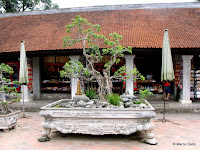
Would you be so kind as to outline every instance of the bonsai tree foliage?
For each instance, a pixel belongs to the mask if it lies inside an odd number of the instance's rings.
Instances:
[[[118,64],[120,61],[120,57],[124,57],[124,53],[132,53],[132,47],[125,47],[120,44],[120,40],[122,40],[122,35],[115,33],[110,33],[108,38],[103,35],[97,34],[97,32],[101,31],[101,26],[96,24],[89,23],[87,19],[84,19],[77,15],[76,18],[72,19],[72,23],[66,26],[66,32],[71,35],[63,38],[63,46],[72,46],[77,43],[81,43],[83,50],[83,56],[85,57],[86,63],[84,66],[80,61],[76,60],[71,60],[62,67],[65,69],[60,72],[62,77],[75,78],[82,78],[88,81],[96,80],[99,86],[98,91],[99,99],[105,102],[107,94],[112,94],[112,79],[127,79],[131,77],[136,78],[140,78],[145,79],[139,72],[136,68],[126,73],[126,67],[124,66],[120,67],[114,74],[113,76],[110,76],[111,67],[115,64]],[[110,60],[105,64],[102,72],[97,71],[94,66],[95,63],[100,63],[104,55],[111,55]],[[107,48],[100,49],[100,44]]]
[[[12,112],[12,110],[8,108],[11,104],[20,100],[20,98],[16,99],[12,99],[9,101],[6,100],[6,96],[11,95],[9,94],[14,95],[16,95],[17,92],[16,87],[12,87],[9,85],[16,84],[20,84],[18,83],[20,82],[16,81],[11,82],[11,80],[4,77],[4,73],[6,73],[10,74],[14,73],[13,68],[8,65],[7,65],[3,63],[1,63],[0,66],[0,105],[1,103],[0,110],[0,114],[7,114]]]

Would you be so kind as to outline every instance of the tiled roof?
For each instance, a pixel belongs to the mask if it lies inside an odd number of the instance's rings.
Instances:
[[[25,41],[25,46],[27,51],[49,50],[72,49],[82,49],[81,45],[76,45],[73,47],[62,47],[63,37],[66,36],[65,26],[71,22],[71,19],[77,15],[81,15],[81,17],[86,18],[92,23],[101,25],[102,29],[101,34],[107,35],[114,32],[121,34],[123,37],[122,45],[126,46],[130,46],[138,48],[161,48],[164,33],[164,29],[168,29],[171,48],[200,48],[200,8],[167,8],[163,9],[141,9],[119,10],[105,10],[99,11],[77,12],[50,14],[20,16],[0,18],[0,52],[10,52],[19,51],[20,47],[20,42],[21,40]]]

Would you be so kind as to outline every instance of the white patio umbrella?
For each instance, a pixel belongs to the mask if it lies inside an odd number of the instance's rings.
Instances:
[[[162,66],[161,77],[161,81],[167,81],[167,80],[171,81],[175,79],[174,75],[173,64],[172,60],[171,51],[169,40],[168,31],[169,30],[165,29],[163,40],[162,55]]]
[[[169,40],[168,31],[166,28],[164,31],[163,43],[162,52],[162,62],[161,77],[161,81],[171,81],[175,79],[174,74],[173,65],[171,51],[170,44]],[[170,121],[165,119],[165,98],[164,101],[164,110],[163,117],[162,121],[163,123],[167,121],[170,122],[172,121]]]
[[[23,97],[22,95],[23,103],[23,116],[21,117],[25,117],[24,112],[24,86],[28,84],[29,80],[28,82],[28,76],[27,63],[27,59],[26,54],[24,41],[21,41],[20,54],[20,64],[19,79],[19,83],[22,85],[23,89]]]

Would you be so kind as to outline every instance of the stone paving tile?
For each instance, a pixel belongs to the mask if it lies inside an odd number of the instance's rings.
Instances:
[[[7,134],[0,130],[0,150],[195,150],[199,149],[200,145],[200,119],[199,114],[166,114],[166,118],[176,123],[178,123],[181,125],[174,124],[170,122],[165,122],[164,124],[161,122],[155,122],[159,119],[162,118],[163,114],[157,114],[157,117],[153,119],[153,121],[156,127],[155,127],[154,131],[156,139],[159,141],[158,145],[149,145],[140,142],[137,138],[138,133],[129,136],[117,135],[94,136],[90,135],[72,134],[62,134],[54,130],[52,132],[50,135],[51,141],[42,143],[36,140],[41,136],[41,132],[43,131],[41,123],[44,119],[37,114],[39,113],[25,113],[31,118],[24,118],[19,120],[17,128],[9,131]]]

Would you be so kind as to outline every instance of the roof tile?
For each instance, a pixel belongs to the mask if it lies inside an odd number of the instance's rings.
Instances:
[[[173,9],[142,9],[120,10],[93,11],[87,12],[62,13],[60,14],[50,14],[26,16],[0,18],[0,52],[10,52],[19,51],[20,47],[20,42],[21,40],[25,41],[26,50],[29,51],[48,50],[71,49],[78,49],[82,48],[80,43],[72,47],[62,47],[63,37],[66,36],[65,28],[76,15],[81,15],[81,17],[86,18],[92,23],[101,25],[102,29],[101,34],[107,35],[114,32],[121,34],[123,37],[122,45],[126,46],[130,46],[138,48],[161,48],[163,39],[164,29],[168,29],[170,40],[171,48],[200,48],[200,8],[175,8]],[[100,45],[101,49],[105,47],[105,45]]]

